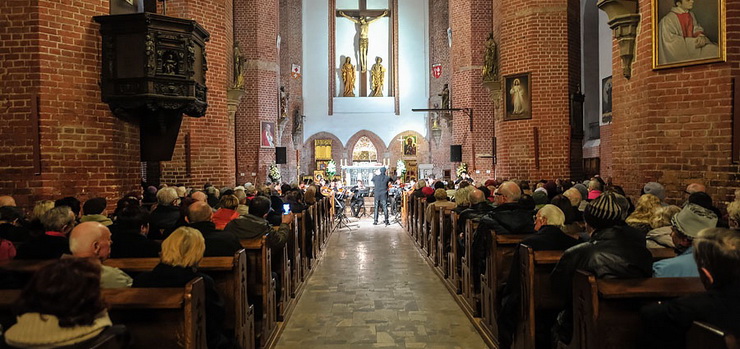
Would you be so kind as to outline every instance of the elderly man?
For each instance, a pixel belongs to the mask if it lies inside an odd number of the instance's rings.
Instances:
[[[696,263],[693,256],[693,251],[692,242],[697,237],[699,232],[704,229],[716,227],[718,219],[717,215],[709,209],[690,203],[685,206],[682,210],[671,218],[671,227],[672,225],[671,237],[677,250],[681,254],[676,257],[662,260],[653,263],[653,277],[699,277]]]
[[[150,222],[149,239],[162,240],[168,236],[173,231],[177,228],[181,218],[179,205],[180,199],[176,191],[173,187],[167,187],[158,191],[156,196],[157,198],[158,204],[155,210],[151,213]]]
[[[16,259],[58,259],[64,254],[69,252],[69,244],[67,236],[75,225],[75,216],[72,210],[67,206],[61,206],[52,208],[41,217],[41,222],[45,230],[44,234],[31,240],[19,247]]]
[[[511,181],[507,181],[501,185],[494,195],[494,202],[495,208],[486,216],[481,219],[481,225],[488,229],[492,229],[498,234],[529,234],[534,232],[534,223],[532,211],[527,210],[521,207],[519,203],[521,196],[521,189],[517,184]]]
[[[190,196],[193,200],[197,201],[206,202],[207,200],[207,196],[204,192],[200,191],[194,191]]]
[[[250,239],[259,238],[265,235],[268,236],[268,244],[272,247],[282,247],[287,241],[290,232],[290,228],[289,224],[293,221],[293,214],[282,215],[282,223],[275,231],[266,219],[271,207],[271,202],[269,198],[262,196],[257,196],[252,201],[249,207],[249,213],[231,221],[227,225],[223,231],[233,233],[239,239]]]
[[[118,268],[110,267],[102,264],[102,262],[110,257],[112,241],[111,238],[111,233],[107,227],[100,223],[99,222],[84,222],[75,227],[70,234],[69,239],[69,247],[74,257],[83,258],[89,258],[101,262],[101,286],[103,288],[116,288],[131,287],[133,282],[132,278]]]
[[[12,196],[4,195],[2,196],[0,196],[0,207],[7,206],[16,206],[16,204],[15,200]]]
[[[212,220],[213,212],[210,206],[206,202],[197,201],[189,206],[187,216],[189,226],[200,231],[204,238],[206,247],[205,248],[204,257],[219,256],[233,256],[235,252],[242,248],[241,244],[233,233],[217,230],[215,224]]]

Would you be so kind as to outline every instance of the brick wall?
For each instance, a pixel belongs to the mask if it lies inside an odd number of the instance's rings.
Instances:
[[[445,84],[449,84],[452,70],[450,62],[449,53],[450,48],[448,42],[447,29],[449,26],[449,0],[429,0],[429,51],[430,59],[429,66],[436,64],[442,64],[442,75],[438,78],[430,77],[430,98],[429,108],[434,108],[436,102],[438,108],[441,108],[441,97],[437,96],[441,93]],[[439,124],[442,129],[442,135],[439,143],[432,141],[432,146],[434,150],[431,154],[432,158],[431,161],[435,167],[435,171],[442,175],[444,170],[450,170],[455,167],[450,161],[450,147],[452,139],[451,127],[440,118]],[[431,124],[429,127],[431,131]]]
[[[94,196],[103,196],[113,201],[126,192],[137,188],[140,178],[138,127],[123,122],[112,116],[107,106],[101,102],[98,84],[100,77],[100,39],[98,27],[91,17],[108,14],[108,1],[86,0],[84,4],[40,0],[36,1],[3,1],[0,5],[1,20],[0,31],[0,74],[2,78],[0,104],[5,122],[2,127],[3,143],[0,191],[16,196],[18,204],[29,208],[37,199],[50,199],[71,195],[84,199]],[[32,165],[32,131],[37,126],[30,123],[30,104],[33,93],[38,93],[41,166],[41,175],[34,175]]]
[[[485,42],[492,28],[492,1],[478,0],[470,0],[460,1],[449,1],[449,20],[453,35],[451,58],[452,72],[450,89],[452,107],[459,108],[472,108],[474,112],[472,127],[468,117],[464,113],[458,112],[454,113],[453,124],[453,144],[463,144],[463,162],[467,163],[470,171],[476,180],[485,179],[485,170],[493,169],[492,159],[477,158],[476,154],[490,154],[494,135],[493,100],[488,89],[483,86],[481,72],[485,50]],[[474,170],[481,170],[481,174],[475,175]]]
[[[668,201],[675,203],[681,201],[682,192],[687,184],[695,181],[704,183],[708,188],[708,192],[717,202],[731,200],[733,190],[740,186],[738,175],[740,168],[731,162],[732,116],[732,95],[731,76],[738,76],[740,52],[740,26],[734,21],[728,20],[727,37],[728,62],[668,69],[656,71],[652,70],[652,35],[650,2],[640,3],[641,27],[636,44],[636,57],[632,67],[632,76],[629,81],[620,74],[613,74],[613,122],[606,143],[602,127],[602,172],[614,178],[614,182],[622,184],[629,195],[637,196],[642,186],[649,181],[658,181],[666,187]],[[740,5],[737,1],[729,1],[727,5],[728,19],[738,17]],[[622,64],[618,54],[618,48],[614,42],[613,71],[622,72]]]
[[[500,76],[531,72],[531,98],[532,120],[503,121],[504,111],[503,94],[509,93],[502,86],[502,97],[496,103],[496,131],[498,146],[497,176],[502,177],[535,179],[571,176],[571,158],[569,115],[569,94],[573,92],[580,78],[578,65],[580,53],[577,47],[580,40],[578,32],[578,3],[572,0],[495,1],[494,34],[500,44]],[[534,127],[539,129],[539,169],[535,167]]]
[[[206,181],[218,186],[234,185],[235,170],[234,147],[234,126],[227,113],[226,88],[231,82],[233,34],[232,0],[169,0],[167,4],[167,15],[195,20],[211,34],[210,41],[205,44],[208,61],[208,71],[206,77],[206,83],[208,87],[208,109],[205,116],[201,118],[184,117],[172,161],[162,163],[161,183],[182,183],[189,186],[201,187]],[[185,158],[187,149],[185,139],[187,133],[190,138],[191,173],[187,173]]]
[[[265,182],[269,165],[275,161],[275,150],[271,148],[260,148],[260,121],[276,122],[279,110],[279,60],[276,41],[279,30],[279,0],[237,0],[234,4],[234,35],[241,45],[241,49],[247,61],[246,70],[246,93],[242,99],[236,114],[236,133],[237,145],[236,149],[238,182]],[[255,173],[256,177],[251,177],[251,173]]]
[[[294,112],[303,115],[302,78],[295,79],[291,77],[292,64],[302,65],[302,2],[298,0],[280,0],[280,34],[281,38],[280,57],[280,85],[285,87],[285,91],[289,93],[290,100],[287,110],[288,119],[283,126],[285,130],[282,136],[281,145],[287,148],[287,164],[281,166],[281,173],[284,181],[293,181],[298,179],[296,153],[293,137],[294,119]],[[298,139],[302,140],[302,133],[297,135]],[[299,150],[301,145],[299,140]]]

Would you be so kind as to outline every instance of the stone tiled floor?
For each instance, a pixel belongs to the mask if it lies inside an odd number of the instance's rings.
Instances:
[[[488,348],[440,280],[418,253],[408,236],[398,224],[389,227],[372,225],[372,220],[367,218],[352,224],[359,224],[359,229],[354,225],[351,232],[344,229],[334,233],[329,242],[326,254],[309,281],[279,340],[276,348]]]

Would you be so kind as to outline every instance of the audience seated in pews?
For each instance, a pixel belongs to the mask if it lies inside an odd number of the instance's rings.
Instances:
[[[236,196],[232,195],[225,195],[221,197],[219,203],[219,207],[217,211],[213,214],[212,221],[215,225],[215,228],[219,230],[223,230],[228,223],[232,220],[238,218],[239,214],[236,209],[239,205],[239,200]]]
[[[241,249],[242,247],[239,241],[233,233],[220,230],[218,230],[215,224],[212,220],[214,214],[211,208],[207,203],[198,201],[190,205],[187,216],[189,226],[201,232],[205,240],[205,250],[204,257],[221,256],[233,256],[235,252]]]
[[[272,226],[267,222],[266,218],[271,208],[271,200],[263,196],[258,196],[253,199],[250,205],[249,214],[245,216],[241,216],[228,224],[224,231],[232,233],[239,239],[251,239],[260,238],[266,234],[268,237],[267,242],[270,247],[280,247],[285,244],[290,233],[290,228],[289,224],[293,221],[293,214],[282,215],[282,222],[277,230],[273,230]]]
[[[285,198],[286,203],[290,204],[291,212],[295,214],[304,213],[309,208],[303,201],[303,195],[301,189],[291,189],[286,193]],[[306,249],[305,253],[308,258],[313,258],[313,251],[314,219],[307,213],[302,215],[305,222],[304,226],[306,230],[305,232],[306,242]]]
[[[612,192],[605,192],[588,204],[584,213],[587,231],[590,235],[590,241],[575,246],[566,250],[553,271],[550,278],[554,292],[562,297],[566,302],[566,307],[559,315],[553,331],[554,340],[558,340],[567,344],[571,341],[573,323],[572,304],[572,281],[576,270],[582,270],[593,273],[597,278],[642,278],[651,276],[652,255],[645,245],[644,236],[624,223],[629,205],[625,197]]]
[[[468,195],[468,200],[470,203],[469,207],[461,212],[458,219],[458,227],[464,227],[467,221],[470,220],[477,222],[484,216],[493,211],[494,209],[489,203],[486,198],[486,196],[483,191],[474,188]]]
[[[456,208],[452,210],[458,214],[459,214],[470,206],[469,195],[475,188],[471,186],[466,181],[462,181],[460,186],[455,193],[455,198]]]
[[[107,227],[100,223],[96,222],[83,222],[75,227],[70,234],[69,239],[69,247],[73,256],[79,258],[89,258],[100,263],[111,257],[111,233]],[[132,278],[118,268],[102,265],[100,282],[102,288],[115,288],[130,287],[133,281]]]
[[[494,209],[480,219],[480,225],[479,229],[492,230],[499,234],[529,234],[534,232],[533,212],[522,208],[518,201],[521,196],[521,191],[518,185],[512,181],[508,181],[501,184],[496,193],[494,194],[496,198]]]
[[[646,235],[652,228],[650,224],[657,208],[661,207],[661,201],[657,196],[650,194],[643,194],[638,200],[634,211],[627,217],[626,222],[629,226],[637,230]]]
[[[114,223],[109,228],[112,234],[111,258],[151,258],[158,257],[161,247],[158,242],[148,239],[147,235],[149,231],[149,214],[139,206],[137,201],[133,201],[118,211]]]
[[[661,183],[655,182],[649,182],[644,185],[642,189],[641,196],[647,194],[651,194],[657,197],[661,201],[661,205],[668,205],[663,202],[665,198],[665,189]]]
[[[535,216],[535,234],[520,243],[531,247],[534,251],[549,250],[565,250],[582,242],[578,234],[568,233],[565,228],[565,215],[559,207],[552,204],[548,204],[541,208]],[[520,280],[521,276],[519,260],[519,247],[514,250],[513,264],[506,283],[501,294],[500,310],[497,316],[499,335],[499,347],[507,349],[511,346],[516,325],[519,319],[519,310],[521,298]],[[547,326],[540,326],[537,328],[548,328],[552,326],[552,319]],[[547,335],[545,335],[544,345],[548,343]]]
[[[581,234],[585,232],[585,228],[582,219],[582,215],[580,216],[581,220],[578,220],[579,215],[576,214],[577,208],[573,206],[570,200],[562,194],[558,194],[551,200],[551,204],[557,206],[562,212],[564,216],[563,231],[569,234]]]
[[[593,179],[588,182],[588,193],[587,200],[590,201],[595,199],[599,197],[602,193],[603,189],[603,185],[600,181],[596,179]]]
[[[648,305],[641,310],[643,331],[641,348],[660,349],[678,349],[685,348],[685,337],[694,320],[711,324],[730,334],[740,335],[740,231],[721,228],[708,228],[699,232],[693,242],[694,251],[693,253],[701,280],[708,292],[661,303]]]
[[[112,223],[111,219],[106,215],[107,200],[104,198],[94,198],[86,200],[82,208],[83,212],[83,216],[80,218],[80,222],[97,222],[109,227]]]
[[[45,230],[41,221],[41,217],[43,217],[45,213],[54,208],[54,201],[50,200],[40,200],[35,202],[35,204],[28,221],[25,225],[29,235],[28,238],[38,237],[45,232]]]
[[[0,208],[0,260],[11,259],[15,254],[15,248],[13,243],[23,243],[29,239],[29,233],[27,229],[23,227],[24,220],[23,219],[24,215],[22,210],[15,206],[4,206]],[[12,250],[12,256],[8,258],[11,248]]]
[[[54,207],[66,206],[70,208],[74,215],[76,222],[79,222],[81,215],[81,201],[74,197],[65,197],[54,202]]]
[[[234,348],[234,339],[224,334],[224,321],[225,313],[223,300],[216,290],[214,280],[209,276],[197,270],[198,263],[202,260],[205,249],[205,241],[200,232],[192,228],[186,227],[181,227],[173,231],[168,238],[163,241],[162,246],[161,262],[150,272],[140,274],[134,280],[134,287],[164,288],[169,287],[182,287],[196,277],[203,277],[206,293],[206,334],[209,349]]]
[[[693,239],[697,237],[698,233],[703,229],[716,227],[718,219],[714,212],[700,206],[689,203],[679,212],[671,218],[671,235],[675,248],[679,254],[675,257],[658,261],[653,264],[653,277],[699,277],[699,273],[693,255],[693,249],[692,245]]]
[[[161,240],[167,237],[176,227],[181,218],[180,214],[179,205],[180,200],[175,189],[171,187],[167,187],[158,191],[156,195],[157,199],[157,207],[151,212],[150,219],[150,226],[148,238],[156,240]]]
[[[681,211],[680,207],[673,205],[669,206],[662,206],[656,209],[652,217],[650,222],[652,230],[649,231],[646,236],[646,246],[649,248],[675,248],[673,240],[671,236],[672,233],[671,218]]]
[[[81,258],[65,258],[55,263],[49,264],[37,271],[23,290],[15,306],[18,321],[4,333],[6,343],[17,348],[52,348],[84,342],[95,337],[112,324],[108,316],[104,302],[101,296],[100,280],[101,276],[100,264]]]
[[[18,248],[16,259],[59,259],[64,253],[69,254],[69,244],[67,236],[75,225],[75,217],[73,211],[67,206],[55,207],[44,214],[41,218],[41,222],[44,228],[45,232],[41,235],[30,240]]]

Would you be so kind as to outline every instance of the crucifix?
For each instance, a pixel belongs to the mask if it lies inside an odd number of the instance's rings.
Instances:
[[[390,16],[390,10],[367,10],[367,0],[359,0],[359,10],[355,10],[337,11],[335,16],[347,18],[356,24],[359,37],[359,52],[360,88],[360,96],[367,96],[367,57],[369,42],[368,34],[370,24],[386,16]]]

